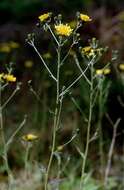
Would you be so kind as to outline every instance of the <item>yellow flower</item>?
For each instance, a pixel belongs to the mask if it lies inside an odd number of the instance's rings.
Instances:
[[[107,68],[103,70],[104,75],[110,74],[111,70],[108,68]]]
[[[57,24],[59,25],[55,25],[55,29],[57,34],[63,36],[71,36],[69,35],[73,32],[72,31],[71,27],[67,24]]]
[[[82,52],[85,53],[89,53],[91,50],[92,49],[91,46],[87,46],[83,48],[82,47]]]
[[[37,136],[33,134],[29,134],[22,136],[22,139],[25,141],[33,141],[39,138],[37,137],[39,136]]]
[[[124,71],[124,63],[123,63],[119,65],[119,69],[122,71]]]
[[[42,56],[46,59],[51,59],[52,56],[51,55],[49,52],[46,53]]]
[[[12,50],[11,49],[8,43],[4,43],[0,44],[0,52],[7,53],[8,53]]]
[[[19,46],[19,43],[12,41],[10,41],[9,44],[10,48],[14,49],[19,48],[20,44]]]
[[[84,14],[80,14],[80,19],[83,21],[88,22],[92,20],[89,16]]]
[[[45,21],[50,17],[51,13],[47,13],[43,14],[38,17],[41,22],[44,22]]]
[[[16,77],[15,77],[11,74],[6,74],[3,76],[3,80],[4,79],[8,82],[15,82],[16,81]]]
[[[103,75],[103,69],[97,69],[96,71],[96,75]]]
[[[33,61],[31,60],[26,60],[24,64],[25,67],[27,68],[31,68],[33,65]]]
[[[82,53],[89,57],[92,56],[94,56],[95,52],[95,51],[91,46],[87,46],[83,48],[82,49]]]

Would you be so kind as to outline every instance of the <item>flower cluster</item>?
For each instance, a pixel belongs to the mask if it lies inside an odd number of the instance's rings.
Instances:
[[[7,82],[16,82],[16,77],[15,76],[11,74],[7,74],[1,73],[0,76],[0,82],[6,81]]]
[[[11,41],[9,42],[0,43],[0,52],[4,53],[8,53],[11,52],[12,49],[16,49],[20,47],[20,46],[17,42]]]
[[[56,18],[58,19],[58,23],[57,21],[55,25],[55,30],[56,34],[62,36],[67,37],[71,35],[73,31],[73,30],[69,24],[65,24],[61,23],[61,20],[60,15],[57,17]],[[49,12],[47,13],[45,13],[43,14],[38,17],[41,23],[45,23],[43,24],[47,23],[47,22],[51,17],[51,13]],[[79,16],[78,16],[81,21],[88,22],[92,20],[89,16],[85,14],[79,13]],[[73,26],[76,26],[76,24],[75,22]]]
[[[104,68],[102,69],[98,69],[96,70],[96,74],[97,76],[106,75],[110,74],[111,71],[110,68]]]
[[[104,50],[103,48],[95,48],[91,46],[85,46],[87,47],[83,47],[81,50],[81,53],[85,56],[89,58],[91,58],[96,55],[97,56],[99,56],[99,58],[102,54]]]

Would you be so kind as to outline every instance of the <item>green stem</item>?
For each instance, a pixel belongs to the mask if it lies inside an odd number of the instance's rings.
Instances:
[[[3,157],[6,170],[8,175],[9,185],[10,186],[11,186],[12,180],[13,179],[11,171],[9,167],[8,160],[8,155],[7,148],[6,144],[4,130],[3,123],[3,119],[2,104],[2,99],[1,88],[2,90],[1,81],[0,83],[0,124],[1,136],[3,147]]]
[[[62,47],[58,46],[58,54],[57,69],[57,76],[56,91],[56,105],[55,112],[54,121],[53,132],[52,147],[51,153],[47,169],[45,179],[45,190],[49,189],[48,188],[48,179],[51,166],[54,154],[56,142],[56,132],[59,124],[58,120],[59,114],[59,90],[60,92],[59,87],[60,89],[59,85],[60,69],[60,60],[61,62],[60,58],[61,52],[61,48]]]
[[[83,190],[83,186],[84,186],[83,182],[83,178],[85,174],[86,163],[89,149],[90,135],[91,123],[92,117],[92,113],[93,105],[92,107],[93,99],[93,62],[91,65],[91,78],[90,93],[90,99],[89,112],[88,125],[87,130],[86,145],[84,156],[82,166],[81,176],[80,185],[80,190]]]
[[[25,171],[28,171],[28,163],[29,153],[31,145],[30,142],[27,142],[27,144],[25,156],[25,162],[24,160],[25,164]]]
[[[102,127],[101,123],[102,119],[102,111],[103,105],[102,107],[103,102],[102,104],[102,97],[103,99],[102,94],[103,88],[102,90],[103,82],[102,80],[101,83],[99,86],[100,86],[99,99],[99,112],[98,121],[99,135],[99,144],[100,158],[101,172],[102,177],[104,174],[104,172],[102,171],[104,167],[104,161],[103,146],[103,138]]]

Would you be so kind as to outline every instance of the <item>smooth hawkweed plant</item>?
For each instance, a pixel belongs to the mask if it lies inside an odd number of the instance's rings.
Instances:
[[[107,94],[105,90],[107,89],[108,92],[108,88],[105,88],[103,92],[103,85],[102,86],[104,80],[103,75],[107,75],[111,72],[110,69],[105,67],[105,68],[97,70],[95,68],[95,64],[101,57],[104,51],[105,53],[106,49],[107,48],[99,48],[99,46],[98,41],[94,38],[90,41],[90,45],[82,48],[80,48],[80,51],[85,62],[86,62],[89,64],[90,76],[90,80],[87,78],[85,78],[89,85],[89,95],[90,93],[89,102],[89,113],[88,120],[87,131],[86,144],[84,152],[81,152],[78,148],[78,151],[80,154],[82,158],[82,167],[80,185],[80,190],[85,187],[83,186],[85,185],[83,182],[85,177],[86,163],[88,155],[89,147],[90,143],[97,138],[98,138],[98,130],[96,130],[96,131],[92,137],[91,136],[91,131],[92,121],[93,111],[94,105],[96,101],[96,98],[98,95],[97,91],[99,91],[99,87],[102,88],[100,91],[101,93],[105,93],[102,97],[100,94],[99,101],[100,110],[99,108],[100,120],[101,118],[101,104],[102,106],[105,102],[106,94]],[[81,72],[81,70],[80,66],[78,63],[76,59],[76,61]],[[100,80],[97,81],[96,77],[97,75]],[[102,80],[102,84],[101,82]],[[105,97],[104,99],[104,95]],[[100,141],[102,141],[101,139]],[[100,121],[101,123],[101,120]]]
[[[21,84],[17,82],[16,84],[16,88],[15,89],[5,102],[3,102],[2,95],[3,91],[5,91],[7,87],[8,87],[10,83],[15,83],[16,81],[16,77],[10,72],[12,72],[12,68],[9,68],[7,69],[8,73],[1,73],[0,76],[0,129],[1,141],[3,149],[2,156],[4,163],[6,173],[7,171],[8,179],[8,189],[10,189],[11,190],[13,186],[13,180],[14,180],[12,172],[9,166],[8,157],[8,153],[10,145],[12,142],[14,138],[24,125],[26,121],[26,118],[24,118],[24,119],[18,127],[12,134],[9,138],[10,139],[6,140],[6,136],[4,128],[3,115],[3,111],[6,107],[8,104],[19,90],[20,90],[20,86]],[[15,45],[17,44],[13,44],[13,46]]]
[[[25,143],[26,150],[25,153],[25,160],[24,158],[25,170],[28,175],[29,167],[29,156],[30,150],[33,144],[32,143],[38,139],[38,136],[31,133],[27,134],[22,136],[22,139]]]
[[[60,151],[69,143],[73,140],[73,138],[67,143],[61,145],[57,145],[56,139],[58,134],[57,132],[60,127],[60,122],[63,100],[65,96],[70,90],[80,79],[84,77],[89,86],[90,95],[89,100],[89,115],[87,120],[88,124],[87,129],[86,144],[85,148],[84,153],[79,152],[83,155],[82,160],[81,175],[80,186],[80,190],[84,187],[83,180],[85,175],[87,156],[88,158],[89,145],[96,137],[96,133],[92,137],[90,136],[92,116],[96,93],[95,89],[99,86],[95,84],[97,76],[102,75],[106,75],[110,73],[109,68],[103,68],[103,70],[95,71],[95,64],[101,57],[106,48],[99,48],[98,41],[94,38],[90,41],[88,46],[80,48],[80,52],[83,59],[86,64],[87,64],[85,69],[82,69],[80,62],[76,53],[72,49],[74,45],[79,43],[79,35],[77,31],[82,25],[83,22],[89,22],[92,20],[89,16],[82,13],[77,13],[77,22],[74,29],[67,23],[63,23],[61,14],[53,18],[54,22],[53,24],[51,19],[52,15],[51,13],[46,13],[39,16],[39,21],[40,21],[39,25],[45,32],[49,32],[55,43],[55,49],[57,54],[56,67],[56,74],[52,73],[52,72],[49,68],[47,63],[43,56],[38,50],[35,45],[35,34],[33,33],[28,35],[27,41],[29,45],[31,45],[41,60],[48,73],[55,83],[56,91],[56,97],[54,115],[53,127],[52,136],[52,145],[51,152],[46,171],[44,189],[48,190],[48,180],[53,159],[56,154],[56,151]],[[75,62],[77,68],[80,74],[77,78],[70,82],[70,85],[61,87],[60,78],[61,80],[61,68],[67,59],[71,52]],[[63,59],[62,51],[66,46],[67,42],[72,42],[66,54]],[[90,77],[86,77],[86,73],[90,69]]]
[[[102,177],[104,176],[104,172],[103,170],[105,166],[104,159],[103,142],[103,138],[102,123],[102,119],[105,111],[105,107],[108,96],[108,94],[110,86],[110,81],[105,77],[111,73],[111,69],[109,68],[105,68],[101,69],[97,69],[96,72],[96,78],[98,83],[96,95],[98,100],[97,103],[98,101],[98,121],[97,125],[98,124],[99,140],[99,154],[100,158],[101,176]]]

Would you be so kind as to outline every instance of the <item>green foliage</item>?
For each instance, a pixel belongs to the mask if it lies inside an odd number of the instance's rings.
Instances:
[[[69,181],[68,179],[67,182],[65,178],[65,182],[63,182],[60,186],[60,190],[67,190],[69,189],[74,190],[78,190],[80,182],[80,180],[74,176],[72,175],[70,175],[69,177]],[[84,189],[87,190],[100,190],[100,188],[101,184],[96,181],[95,180],[91,178],[90,174],[86,174],[86,175],[84,179]]]

